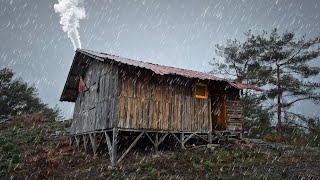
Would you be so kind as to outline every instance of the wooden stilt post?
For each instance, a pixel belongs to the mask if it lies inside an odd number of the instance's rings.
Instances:
[[[212,132],[210,132],[212,131],[208,132],[208,143],[211,144],[212,144]]]
[[[108,132],[104,132],[107,144],[109,157],[110,157],[110,162],[112,158],[112,148],[113,150],[111,140],[108,134]]]
[[[79,149],[80,151],[80,141],[78,137],[76,136],[78,135],[75,135],[75,139],[78,151]]]
[[[184,133],[180,133],[180,137],[181,149],[186,149],[185,145],[183,144],[185,144],[184,137],[185,139]]]
[[[157,155],[158,151],[159,141],[158,133],[156,133],[155,136],[155,145],[154,143],[155,148],[155,152]]]
[[[155,136],[155,140],[152,139],[148,132],[145,132],[146,135],[154,146],[155,153],[158,153],[158,149],[159,145],[163,142],[166,137],[167,137],[168,133],[165,133],[159,140],[159,133],[156,133]],[[173,135],[175,136],[174,133]],[[179,139],[178,140],[180,143]]]
[[[87,146],[88,140],[86,134],[84,134],[83,137],[83,143],[85,152],[87,152]]]
[[[97,149],[96,139],[96,135],[94,133],[90,133],[89,136],[90,140],[94,155],[96,155]]]
[[[146,135],[151,142],[154,146],[154,149],[156,153],[157,151],[157,146],[156,142],[152,139],[148,132],[145,132]]]
[[[69,146],[72,146],[73,142],[73,137],[71,135],[69,138]]]
[[[116,166],[117,162],[117,148],[118,134],[118,130],[117,128],[113,128],[112,144],[111,159],[111,164],[113,167]]]

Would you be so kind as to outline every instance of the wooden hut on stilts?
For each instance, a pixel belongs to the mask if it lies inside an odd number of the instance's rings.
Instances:
[[[87,50],[78,49],[76,53],[61,96],[60,101],[75,102],[73,119],[70,131],[70,142],[78,146],[83,145],[86,150],[90,146],[95,154],[100,143],[106,143],[110,157],[113,166],[120,162],[143,135],[152,142],[156,151],[169,135],[173,137],[185,148],[185,143],[194,137],[199,136],[211,144],[213,134],[224,131],[242,134],[242,109],[239,99],[240,89],[255,89],[251,86],[237,83],[216,77],[210,74],[160,65],[124,58],[104,53],[99,53]],[[121,154],[117,153],[118,140],[119,136],[126,136],[130,132],[131,137],[134,133],[136,137],[128,148]]]

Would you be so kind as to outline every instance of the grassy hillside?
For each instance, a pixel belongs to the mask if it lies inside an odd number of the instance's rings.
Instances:
[[[134,177],[140,179],[166,179],[170,178],[179,179],[220,179],[241,178],[253,177],[259,179],[269,178],[273,179],[296,178],[320,178],[320,154],[318,149],[307,148],[303,147],[281,146],[276,146],[273,148],[267,148],[255,144],[239,141],[225,142],[219,147],[196,146],[184,151],[177,149],[173,151],[163,148],[161,154],[155,155],[150,148],[137,148],[132,151],[117,168],[110,168],[109,159],[107,153],[101,147],[97,156],[79,151],[69,146],[66,128],[70,127],[68,123],[49,121],[45,120],[39,113],[33,116],[16,118],[8,123],[0,124],[0,178],[7,178],[21,179],[26,177],[30,179],[57,178],[75,178],[82,179],[86,178],[117,179],[129,177]]]

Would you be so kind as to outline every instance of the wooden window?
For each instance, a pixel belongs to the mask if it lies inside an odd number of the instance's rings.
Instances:
[[[196,83],[195,87],[194,96],[194,97],[202,99],[207,99],[208,97],[208,88],[207,84],[200,83]]]

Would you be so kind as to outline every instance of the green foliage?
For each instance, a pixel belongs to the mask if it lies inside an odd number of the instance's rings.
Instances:
[[[201,165],[194,163],[192,164],[193,170],[193,171],[198,172],[201,170]]]
[[[23,152],[27,150],[23,147],[25,147],[29,150],[33,146],[41,146],[44,140],[43,138],[46,133],[52,133],[56,131],[61,129],[65,129],[63,123],[56,121],[51,121],[46,124],[42,124],[39,126],[28,128],[26,123],[31,123],[26,121],[32,120],[32,118],[23,120],[19,119],[14,119],[8,127],[2,127],[0,130],[0,177],[6,177],[10,173],[19,171],[21,163],[23,163]]]
[[[8,171],[16,166],[21,161],[20,150],[16,143],[11,142],[5,137],[0,136],[0,177],[3,177]]]
[[[36,88],[34,86],[30,86],[25,82],[20,79],[14,79],[14,74],[12,70],[5,68],[0,70],[0,95],[1,93],[0,102],[0,117],[6,117],[13,116],[21,114],[31,114],[35,112],[41,112],[49,119],[54,119],[60,117],[60,111],[57,107],[53,108],[48,107],[48,105],[42,102],[38,96]]]
[[[205,160],[204,166],[206,171],[211,171],[214,167],[214,163],[212,161],[208,160],[206,162]]]
[[[224,46],[216,45],[216,51],[218,55],[224,59],[224,63],[211,63],[215,68],[214,72],[227,75],[234,80],[239,82],[246,83],[258,86],[263,86],[268,89],[266,93],[253,96],[245,90],[242,97],[244,108],[245,122],[246,128],[250,129],[255,128],[259,131],[265,132],[270,124],[270,119],[276,115],[278,127],[287,124],[298,126],[309,124],[310,117],[291,111],[291,108],[298,103],[304,101],[311,101],[315,103],[320,103],[319,82],[312,81],[309,79],[320,74],[320,67],[314,66],[313,62],[320,57],[320,37],[316,37],[308,40],[302,36],[299,40],[293,32],[278,33],[276,28],[270,33],[264,32],[255,36],[250,30],[246,35],[246,39],[243,43],[236,40],[230,41]],[[276,103],[264,107],[266,98]],[[308,129],[310,126],[302,126]]]
[[[310,143],[310,145],[320,147],[320,118],[315,118],[313,119],[309,119],[307,123],[308,131],[307,137]]]
[[[261,99],[261,95],[248,94],[241,96],[241,101],[244,108],[243,107],[244,124],[244,128],[248,133],[247,135],[250,137],[261,137],[271,132],[271,123],[270,121],[271,117],[271,113],[264,109],[261,103],[263,99]]]

